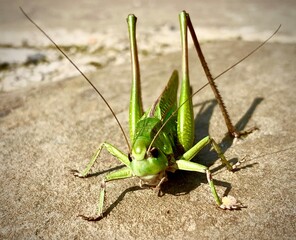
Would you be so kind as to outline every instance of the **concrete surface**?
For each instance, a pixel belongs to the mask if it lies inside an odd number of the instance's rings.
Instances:
[[[295,239],[295,123],[296,119],[295,104],[295,31],[290,27],[295,19],[294,2],[263,1],[258,4],[252,1],[239,4],[235,1],[211,1],[207,3],[197,3],[190,1],[186,4],[164,1],[160,4],[132,0],[132,4],[116,5],[112,1],[99,13],[101,5],[97,6],[87,1],[81,2],[81,6],[74,6],[70,1],[24,2],[23,7],[28,9],[30,15],[40,22],[53,28],[57,25],[61,25],[70,32],[76,29],[90,32],[109,24],[113,32],[126,31],[124,19],[129,12],[135,12],[141,21],[142,33],[153,39],[152,29],[160,29],[161,36],[178,34],[177,13],[184,8],[191,13],[193,20],[200,19],[202,29],[212,28],[208,35],[228,26],[234,34],[235,29],[245,33],[224,38],[204,38],[202,47],[214,76],[218,74],[258,45],[262,31],[271,32],[278,23],[284,24],[281,32],[258,52],[221,78],[218,83],[234,122],[246,129],[255,125],[261,128],[244,140],[234,143],[224,137],[226,130],[210,89],[205,89],[194,98],[197,130],[197,139],[209,134],[221,144],[228,158],[232,160],[245,160],[239,172],[230,173],[221,167],[215,155],[207,149],[198,155],[197,161],[207,164],[213,170],[219,194],[230,193],[248,207],[238,211],[223,211],[216,208],[204,175],[181,171],[172,176],[170,182],[163,186],[164,196],[159,197],[151,190],[139,190],[136,179],[108,182],[106,205],[108,216],[99,222],[87,222],[75,216],[79,214],[93,215],[99,192],[99,184],[106,171],[120,166],[119,162],[104,152],[95,167],[95,176],[85,179],[74,178],[68,170],[83,168],[100,142],[107,140],[126,152],[122,136],[110,113],[103,103],[81,77],[73,77],[55,82],[49,81],[37,81],[4,90],[0,93],[0,184],[1,188],[0,203],[0,239],[208,239]],[[113,107],[126,130],[127,126],[130,80],[130,63],[123,58],[123,63],[107,64],[88,74]],[[143,97],[146,108],[157,98],[174,68],[180,69],[180,49],[174,46],[176,39],[169,49],[143,53],[141,64]],[[3,38],[10,39],[33,39],[20,46],[29,46],[43,37],[33,37],[39,34],[19,13],[17,7],[20,3],[1,1],[1,33],[1,46],[17,50],[17,41],[6,46]],[[192,88],[197,90],[206,80],[192,48],[190,60]],[[1,70],[1,83],[10,70],[11,81],[16,81],[17,69],[24,67],[24,60],[10,61],[17,52],[6,59],[9,67]],[[248,26],[253,32],[253,41],[245,41],[246,32],[241,30]],[[41,52],[49,59],[48,47],[41,43],[36,52]],[[146,47],[154,41],[142,39],[140,43]],[[29,66],[33,75],[41,63]],[[84,52],[74,51],[73,56],[78,58]],[[123,42],[119,32],[114,41]],[[128,55],[124,42],[121,48]],[[31,53],[19,54],[31,57]],[[83,41],[74,45],[83,46]],[[67,71],[76,71],[67,67]]]

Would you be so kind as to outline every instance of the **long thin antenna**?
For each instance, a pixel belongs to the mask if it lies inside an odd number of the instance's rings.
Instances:
[[[278,32],[281,27],[281,25],[279,25],[279,26],[272,35],[265,40],[265,41],[260,44],[253,50],[245,56],[222,72],[215,77],[214,76],[213,81],[216,81],[219,77],[223,75],[230,70],[246,59],[258,50],[264,45]],[[190,97],[179,106],[163,124],[155,135],[151,142],[147,151],[150,151],[153,143],[154,143],[156,139],[159,135],[162,130],[168,122],[178,111],[185,103],[195,95],[205,88],[207,86],[211,84],[208,82],[205,84],[192,94],[191,95]]]
[[[96,91],[107,106],[111,112],[115,119],[124,137],[129,150],[130,153],[131,151],[131,150],[129,142],[121,124],[120,123],[113,110],[107,101],[104,97],[89,79],[78,67],[66,54],[52,39],[48,34],[31,19],[22,8],[23,7],[19,7],[22,12],[30,22],[38,28],[54,45],[66,58],[76,69],[84,78],[93,88]]]
[[[246,59],[258,50],[264,45],[278,32],[281,27],[281,24],[280,24],[273,34],[269,37],[263,42],[254,49],[244,57],[234,64],[219,74],[215,77],[212,79],[215,80],[233,68]]]

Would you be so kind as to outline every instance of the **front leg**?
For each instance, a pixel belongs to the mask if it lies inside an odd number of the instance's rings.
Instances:
[[[104,214],[103,210],[105,197],[106,189],[106,183],[109,181],[121,179],[129,178],[133,176],[131,169],[129,167],[125,167],[123,168],[118,170],[110,173],[106,175],[106,177],[102,180],[101,185],[100,194],[96,212],[97,213],[93,216],[91,216],[77,215],[85,220],[92,221],[97,221],[101,220],[104,216]]]
[[[74,175],[75,176],[83,178],[83,177],[87,177],[88,173],[89,175],[90,170],[99,156],[103,148],[106,148],[107,151],[117,158],[117,159],[128,167],[130,166],[130,162],[127,155],[126,155],[112,145],[106,142],[105,142],[101,144],[100,145],[98,149],[97,149],[89,162],[83,171],[80,172],[76,170],[71,170],[71,171]]]
[[[130,168],[130,162],[127,156],[111,144],[104,142],[99,147],[94,154],[84,170],[81,172],[76,171],[78,170],[72,170],[72,171],[75,176],[83,178],[88,176],[90,170],[99,156],[103,148],[106,148],[108,152],[112,154],[114,156],[121,162],[126,165],[126,167],[110,173],[105,176],[104,180],[102,180],[100,193],[97,210],[95,215],[90,217],[82,215],[77,215],[79,216],[86,220],[91,221],[97,221],[103,218],[103,210],[105,195],[106,186],[106,182],[114,180],[128,178],[133,176],[132,171]]]

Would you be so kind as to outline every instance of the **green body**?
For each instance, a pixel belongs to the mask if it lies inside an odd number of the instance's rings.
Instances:
[[[194,119],[190,84],[189,79],[187,36],[187,22],[189,15],[184,11],[179,14],[181,33],[182,51],[182,75],[179,102],[177,99],[177,94],[179,82],[177,71],[173,71],[168,83],[162,93],[151,107],[144,113],[142,109],[142,104],[140,84],[140,76],[137,49],[135,24],[136,26],[136,17],[130,14],[127,19],[128,24],[131,49],[132,75],[131,98],[129,112],[129,126],[131,149],[129,153],[125,154],[109,143],[104,142],[100,146],[83,172],[75,174],[80,177],[86,177],[103,148],[107,150],[126,166],[121,169],[107,174],[101,185],[101,189],[97,212],[97,215],[93,217],[83,217],[89,220],[97,220],[103,217],[103,207],[105,195],[106,182],[112,180],[136,177],[140,178],[140,185],[145,184],[159,188],[163,182],[167,180],[166,173],[169,171],[183,170],[201,172],[206,174],[213,195],[216,202],[219,206],[223,207],[222,202],[216,191],[209,169],[205,166],[191,161],[198,152],[207,144],[211,144],[212,146],[229,170],[233,170],[231,164],[226,160],[219,147],[211,137],[207,136],[194,145]],[[235,208],[238,206],[233,205],[226,208]]]

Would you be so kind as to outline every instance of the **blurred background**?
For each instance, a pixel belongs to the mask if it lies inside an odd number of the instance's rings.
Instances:
[[[241,39],[247,41],[264,41],[282,23],[282,28],[275,38],[270,40],[285,43],[295,43],[296,37],[295,22],[296,18],[295,1],[291,0],[279,1],[274,0],[250,1],[218,0],[201,1],[189,0],[185,2],[168,0],[160,1],[145,0],[123,1],[83,0],[75,3],[69,0],[59,1],[55,0],[47,1],[18,1],[0,0],[0,90],[5,92],[27,87],[37,86],[46,82],[62,80],[79,74],[53,46],[46,37],[30,23],[20,11],[19,6],[51,36],[58,45],[62,47],[84,72],[93,72],[110,65],[128,64],[129,60],[129,45],[125,18],[130,13],[134,13],[138,18],[138,24],[137,31],[140,60],[149,59],[172,52],[180,51],[180,45],[178,13],[183,10],[189,12],[198,36],[201,42],[212,41]]]

